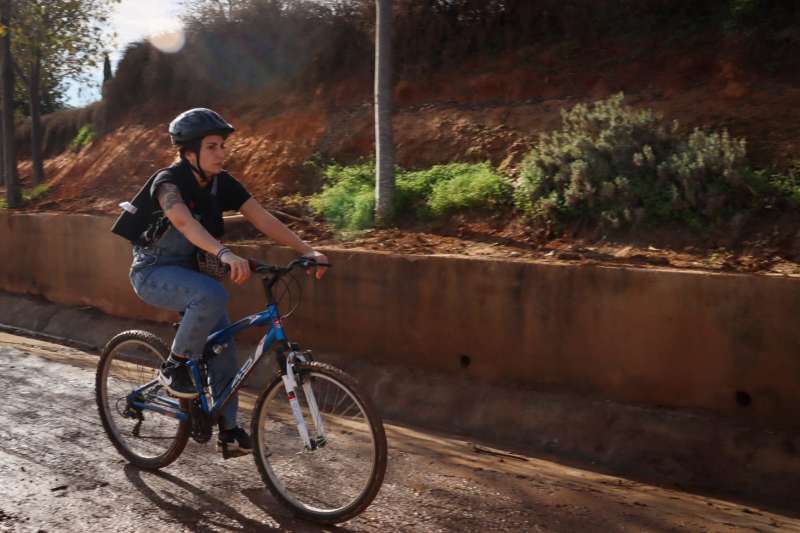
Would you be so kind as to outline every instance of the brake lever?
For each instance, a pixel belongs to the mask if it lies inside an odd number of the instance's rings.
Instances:
[[[329,268],[333,266],[331,263],[325,263],[317,262],[314,258],[308,257],[303,257],[297,260],[300,265],[304,268],[315,267],[322,267]]]

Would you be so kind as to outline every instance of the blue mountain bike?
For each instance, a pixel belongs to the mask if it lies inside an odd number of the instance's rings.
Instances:
[[[257,397],[252,414],[253,455],[263,481],[277,500],[301,517],[322,523],[338,523],[356,516],[370,504],[380,489],[387,464],[387,443],[381,418],[367,397],[358,390],[355,380],[337,368],[313,360],[312,355],[288,340],[274,293],[275,285],[296,268],[307,269],[318,265],[312,258],[299,258],[282,267],[251,261],[251,269],[261,275],[267,302],[266,310],[242,319],[209,335],[203,359],[189,364],[200,396],[192,400],[173,398],[159,383],[156,373],[169,354],[167,346],[159,337],[146,331],[132,330],[119,333],[107,343],[100,358],[96,378],[96,398],[102,423],[113,445],[131,464],[146,469],[159,469],[179,458],[190,437],[202,444],[209,440],[224,405],[239,389],[265,353],[272,350],[279,370]],[[244,362],[220,399],[212,402],[206,364],[241,330],[266,325],[268,330],[251,356]]]

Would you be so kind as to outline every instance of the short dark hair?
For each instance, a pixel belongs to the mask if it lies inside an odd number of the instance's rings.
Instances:
[[[202,139],[196,139],[179,145],[179,154],[181,159],[185,159],[185,151],[191,151],[195,153],[195,154],[199,154],[201,147],[202,143]]]

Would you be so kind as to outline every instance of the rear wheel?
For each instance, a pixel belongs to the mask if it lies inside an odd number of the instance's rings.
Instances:
[[[100,359],[96,376],[96,399],[101,420],[108,436],[115,447],[129,462],[141,468],[156,469],[170,464],[181,454],[188,440],[190,423],[150,409],[141,409],[131,403],[130,398],[132,391],[157,379],[158,370],[169,354],[169,350],[158,337],[149,332],[132,330],[119,333],[106,344]],[[136,401],[168,409],[188,411],[188,401],[175,399],[167,395],[160,385],[156,383],[137,396]]]
[[[313,391],[325,431],[325,443],[312,450],[306,449],[299,436],[282,378],[278,375],[261,395],[256,403],[253,416],[254,458],[265,484],[278,500],[301,517],[321,523],[339,523],[360,514],[372,501],[379,491],[385,473],[387,458],[387,443],[381,419],[369,401],[358,392],[355,381],[343,372],[329,365],[319,363],[295,364],[295,372]],[[315,426],[309,411],[305,390],[299,385],[296,392],[306,424],[313,436]]]

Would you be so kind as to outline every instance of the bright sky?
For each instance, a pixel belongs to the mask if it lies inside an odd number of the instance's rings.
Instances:
[[[116,67],[126,47],[129,43],[142,40],[151,36],[179,30],[181,26],[178,16],[179,8],[179,0],[123,0],[114,6],[114,12],[110,21],[111,30],[117,32],[116,42],[111,45],[110,56],[113,69],[116,73]],[[95,82],[90,86],[81,86],[73,83],[69,86],[66,95],[67,105],[79,107],[100,99],[100,84],[102,80],[102,64],[91,74]],[[172,45],[168,41],[165,45]]]

